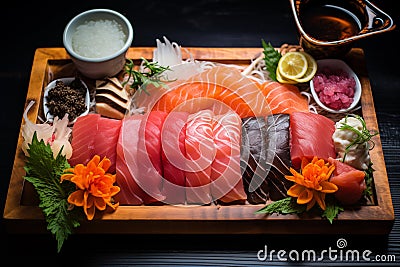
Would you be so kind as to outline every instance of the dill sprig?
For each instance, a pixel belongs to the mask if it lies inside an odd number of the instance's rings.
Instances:
[[[135,90],[143,90],[147,94],[149,94],[145,87],[150,84],[151,84],[157,87],[165,86],[164,82],[161,79],[160,74],[169,69],[169,66],[165,67],[158,64],[158,62],[150,62],[142,57],[141,59],[143,63],[143,71],[139,71],[135,70],[135,66],[134,62],[130,59],[128,59],[125,65],[125,71],[128,75],[127,80],[123,84],[124,87],[129,81],[130,85],[130,88]]]
[[[356,138],[348,145],[347,145],[345,149],[345,153],[343,157],[343,163],[345,160],[345,158],[351,147],[369,142],[369,150],[373,149],[374,145],[375,145],[373,141],[371,140],[373,136],[379,135],[377,131],[371,131],[368,129],[364,120],[361,116],[353,114],[352,116],[359,120],[362,125],[362,129],[361,131],[346,123],[349,115],[346,115],[345,119],[345,123],[342,123],[342,126],[338,129],[343,130],[348,130],[353,132],[356,134]]]

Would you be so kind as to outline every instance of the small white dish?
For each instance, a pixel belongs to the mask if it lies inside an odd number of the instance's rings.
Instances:
[[[65,77],[67,78],[62,78],[56,79],[52,81],[45,87],[43,99],[43,109],[46,119],[48,122],[52,122],[54,118],[53,114],[49,113],[49,109],[46,104],[47,103],[47,99],[48,93],[50,89],[55,87],[57,81],[62,81],[65,85],[69,85],[77,78],[73,77]],[[87,86],[83,80],[80,80],[86,89],[85,101],[86,109],[80,116],[86,115],[89,113],[90,105],[90,97],[89,90]],[[72,121],[70,121],[70,123],[74,123],[75,122],[77,118],[76,118]],[[63,118],[58,118],[61,119]]]
[[[122,14],[113,10],[107,9],[91,9],[78,14],[69,21],[64,30],[63,35],[63,43],[66,50],[78,71],[83,75],[91,79],[102,79],[106,77],[111,77],[117,74],[123,69],[126,62],[126,54],[133,41],[134,35],[134,30],[129,20]],[[114,21],[118,23],[126,37],[123,46],[117,51],[105,56],[93,58],[81,55],[74,50],[73,45],[73,36],[79,26],[88,22],[103,21],[106,20]],[[119,39],[115,40],[111,39],[107,41],[109,44],[115,41],[119,42]],[[102,44],[96,44],[97,46]]]
[[[342,70],[348,73],[349,77],[353,77],[355,81],[355,90],[352,104],[348,108],[344,109],[336,110],[328,107],[321,102],[319,98],[317,93],[314,88],[314,78],[310,82],[310,89],[313,97],[315,101],[320,107],[329,112],[334,113],[345,113],[350,111],[356,107],[360,100],[362,88],[359,79],[356,74],[343,60],[337,59],[322,59],[317,61],[318,68],[317,71],[324,68],[328,68],[333,71]]]

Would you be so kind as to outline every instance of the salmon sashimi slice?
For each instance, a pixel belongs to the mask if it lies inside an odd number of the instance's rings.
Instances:
[[[241,146],[241,119],[236,112],[232,111],[223,115],[216,115],[213,121],[213,128],[214,142],[216,149],[216,154],[211,166],[211,192],[213,200],[219,200],[225,203],[230,203],[236,201],[241,201],[243,202],[248,198],[244,190],[240,164]]]
[[[172,204],[185,204],[186,200],[186,195],[185,191],[186,181],[185,177],[186,155],[185,143],[186,133],[186,123],[188,119],[189,113],[185,112],[170,112],[164,122],[161,134],[161,149],[163,173],[163,182],[162,193],[166,196],[165,203]]]
[[[161,88],[150,85],[146,89],[150,94],[139,93],[135,98],[136,105],[140,107],[146,107],[147,110],[157,110],[169,112],[174,111],[183,111],[191,113],[195,113],[201,110],[208,109],[212,110],[216,114],[223,114],[218,112],[221,104],[226,105],[239,114],[240,117],[257,116],[265,116],[271,114],[267,103],[264,96],[255,83],[234,67],[222,66],[217,66],[192,76],[187,81],[178,81],[166,84],[168,88]]]
[[[219,94],[215,96],[215,99],[224,103],[237,113],[242,118],[250,116],[266,116],[270,114],[270,110],[264,96],[260,91],[257,85],[249,78],[244,75],[237,69],[233,67],[226,66],[217,66],[193,76],[189,80],[193,82],[200,81],[208,83],[210,88],[212,88],[217,85],[223,87],[223,90]]]
[[[211,110],[202,110],[189,116],[187,122],[185,144],[186,155],[188,159],[185,173],[186,179],[186,200],[188,204],[208,204],[212,202],[211,195],[210,183],[211,181],[211,164],[215,156],[215,150],[213,138],[213,133],[212,122],[214,114]]]
[[[106,157],[111,160],[111,164],[108,172],[115,173],[116,169],[116,148],[120,131],[121,124],[121,120],[102,117],[100,117],[97,122],[98,124],[98,129],[94,139],[94,154],[99,155],[101,158]]]
[[[338,191],[334,193],[336,198],[344,205],[352,205],[357,203],[361,198],[365,189],[366,189],[365,176],[366,173],[336,159],[330,158],[328,160],[331,164],[335,165],[335,170],[333,175],[330,179],[330,182],[334,183],[338,187]]]
[[[121,190],[114,198],[122,205],[140,205],[144,203],[141,197],[146,195],[138,185],[134,176],[138,175],[136,167],[137,161],[137,146],[139,129],[144,116],[142,115],[134,115],[122,119],[120,132],[116,149],[117,153],[116,158],[116,181]]]
[[[309,106],[307,97],[301,94],[297,86],[290,84],[282,84],[278,82],[268,81],[261,84],[260,88],[265,97],[270,109],[273,114],[279,114],[281,113],[286,114],[290,114],[295,111],[300,112],[309,112]]]
[[[290,116],[290,151],[292,164],[295,169],[300,169],[302,158],[306,157],[310,162],[314,156],[327,161],[329,157],[336,158],[336,153],[332,136],[335,130],[334,121],[322,115],[310,112],[293,112]]]
[[[84,116],[78,117],[72,128],[72,134],[71,132],[72,139],[71,143],[72,149],[72,156],[68,161],[71,166],[74,166],[78,164],[82,164],[86,165],[90,161],[94,155],[95,151],[95,137],[97,133],[98,129],[98,122],[101,116],[100,114],[91,113]]]

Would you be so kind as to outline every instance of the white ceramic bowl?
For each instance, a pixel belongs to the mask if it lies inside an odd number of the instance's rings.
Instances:
[[[123,69],[126,62],[126,53],[132,43],[134,34],[133,27],[127,18],[121,14],[113,10],[107,9],[92,9],[81,13],[71,19],[64,29],[63,38],[63,43],[66,50],[80,73],[85,76],[92,79],[101,79],[107,77],[111,77],[117,74]],[[100,57],[90,57],[81,55],[74,50],[72,42],[73,36],[77,29],[77,27],[90,21],[100,21],[98,20],[107,21],[116,21],[121,27],[121,29],[125,36],[124,44],[118,51],[108,55]],[[107,40],[107,42],[113,42],[113,40]]]
[[[52,122],[54,118],[54,115],[49,112],[49,109],[46,104],[47,103],[47,99],[48,93],[50,89],[55,87],[57,81],[61,81],[66,85],[70,85],[73,80],[74,82],[75,78],[76,77],[65,77],[67,78],[62,78],[56,79],[50,82],[45,88],[43,98],[43,110],[47,121]],[[88,114],[90,107],[90,96],[88,88],[84,81],[81,80],[81,81],[83,85],[86,89],[85,101],[86,109],[80,116],[84,116],[84,115]],[[75,118],[71,123],[75,122],[77,118]],[[58,118],[61,119],[63,118]]]
[[[314,87],[313,78],[310,82],[310,89],[313,97],[315,101],[320,107],[329,112],[334,113],[345,113],[350,111],[356,107],[360,100],[362,88],[359,79],[356,74],[343,60],[337,59],[322,59],[317,61],[318,68],[317,71],[326,67],[334,71],[341,70],[345,71],[349,76],[354,78],[355,82],[355,90],[352,104],[348,108],[344,109],[336,110],[328,107],[321,102],[316,91],[315,91]]]

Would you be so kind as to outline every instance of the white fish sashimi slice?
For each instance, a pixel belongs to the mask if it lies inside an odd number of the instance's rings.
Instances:
[[[34,104],[34,101],[31,101],[27,106],[24,112],[23,116],[25,123],[22,127],[22,136],[24,140],[22,145],[22,149],[25,155],[29,157],[28,148],[32,141],[33,136],[36,131],[37,140],[43,140],[46,144],[50,144],[51,148],[53,152],[53,156],[56,157],[62,148],[62,155],[65,155],[68,160],[72,154],[72,147],[69,141],[71,129],[67,126],[69,122],[67,113],[62,120],[56,117],[52,124],[45,123],[41,124],[36,124],[29,120],[28,113]]]

